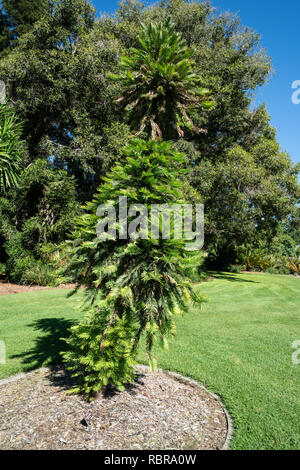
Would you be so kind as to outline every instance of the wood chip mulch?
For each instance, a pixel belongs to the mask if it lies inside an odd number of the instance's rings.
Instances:
[[[109,388],[100,393],[92,403],[88,403],[80,396],[65,394],[71,382],[61,368],[51,369],[43,369],[29,373],[23,378],[0,386],[0,450],[34,449],[61,450],[67,449],[74,450],[143,450],[175,450],[220,449],[224,444],[227,434],[227,421],[225,412],[220,402],[203,388],[183,381],[164,372],[150,373],[147,368],[139,365],[135,384],[130,384],[123,393]]]
[[[35,291],[54,289],[50,287],[34,286],[18,285],[10,283],[3,281],[0,280],[0,296],[19,293],[25,293]],[[66,284],[55,288],[56,289],[73,289],[75,285],[71,284]]]

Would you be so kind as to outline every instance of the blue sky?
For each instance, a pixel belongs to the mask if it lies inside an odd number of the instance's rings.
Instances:
[[[256,104],[266,102],[273,126],[276,127],[280,144],[291,156],[292,160],[300,162],[300,103],[296,105],[292,103],[292,83],[298,79],[300,85],[300,50],[299,41],[300,19],[300,0],[287,0],[283,2],[276,0],[211,0],[212,5],[219,8],[219,11],[229,11],[238,13],[243,24],[252,28],[261,34],[261,45],[267,50],[268,54],[272,57],[274,72],[270,82],[256,93]],[[118,0],[93,0],[92,2],[99,12],[112,12],[117,8]]]

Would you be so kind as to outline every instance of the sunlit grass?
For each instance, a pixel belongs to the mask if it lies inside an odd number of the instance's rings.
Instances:
[[[232,449],[300,449],[300,430],[299,426],[300,406],[300,366],[292,363],[292,343],[300,338],[300,277],[253,274],[234,275],[225,273],[216,275],[216,280],[200,284],[199,289],[209,297],[210,301],[201,310],[194,306],[189,314],[177,319],[177,337],[170,341],[169,351],[154,351],[160,367],[173,370],[196,379],[221,396],[236,423]],[[67,299],[65,290],[46,290],[37,292],[0,297],[0,339],[5,341],[7,349],[7,365],[0,365],[0,378],[34,367],[60,361],[59,350],[65,344],[59,339],[66,334],[71,323],[80,316],[74,307],[80,302],[80,295]],[[146,361],[142,351],[138,360]]]

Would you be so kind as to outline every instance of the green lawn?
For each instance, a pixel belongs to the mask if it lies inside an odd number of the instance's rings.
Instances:
[[[67,347],[61,338],[66,337],[69,328],[79,315],[76,309],[76,305],[80,305],[80,296],[67,298],[66,290],[48,290],[36,291],[29,293],[8,295],[0,297],[0,340],[5,341],[6,345],[7,363],[0,366],[0,379],[19,372],[52,363],[60,363],[59,349]]]
[[[300,449],[300,365],[292,365],[292,343],[300,338],[300,279],[286,276],[251,274],[232,275],[224,273],[217,275],[217,279],[200,285],[200,290],[209,296],[210,302],[201,309],[193,308],[189,314],[177,319],[177,338],[171,341],[169,351],[156,353],[160,367],[173,370],[196,379],[221,396],[234,419],[236,429],[232,445],[233,449]],[[44,291],[0,297],[0,340],[6,341],[8,360],[6,365],[0,365],[0,378],[16,373],[25,368],[36,367],[50,360],[55,362],[59,360],[57,351],[61,346],[60,338],[65,335],[71,321],[79,316],[73,307],[80,302],[79,295],[68,300],[64,290]],[[141,352],[140,361],[145,360]]]

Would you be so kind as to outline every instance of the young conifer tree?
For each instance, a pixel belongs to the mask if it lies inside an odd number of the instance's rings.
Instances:
[[[172,238],[168,239],[146,237],[147,225],[141,216],[137,221],[137,214],[141,209],[141,203],[151,215],[151,204],[179,204],[184,202],[183,190],[184,184],[178,176],[186,171],[182,169],[185,159],[184,155],[173,150],[170,143],[136,139],[124,150],[125,162],[116,166],[105,179],[105,183],[99,188],[92,202],[86,204],[85,213],[78,220],[77,229],[66,248],[64,270],[65,280],[86,286],[85,319],[73,327],[69,342],[70,350],[63,355],[78,382],[73,391],[83,393],[91,399],[100,388],[112,381],[121,391],[124,383],[134,379],[134,362],[141,335],[145,332],[148,356],[151,367],[156,367],[151,352],[155,336],[159,337],[162,345],[167,346],[167,336],[175,333],[174,314],[186,311],[191,300],[201,302],[201,298],[196,295],[186,277],[188,272],[198,265],[200,253],[186,250],[186,241]],[[118,222],[112,226],[117,236],[97,235],[99,220],[97,209],[108,203],[119,212],[120,198],[126,198],[129,211],[128,225],[136,223],[137,229],[135,236],[127,239],[119,239],[122,228]]]
[[[162,237],[163,223],[158,223],[156,233],[147,234],[150,227],[144,211],[152,218],[151,205],[179,205],[185,203],[184,155],[174,150],[171,143],[162,141],[173,135],[174,128],[181,134],[181,120],[183,115],[185,125],[189,123],[188,110],[200,104],[200,97],[207,95],[207,90],[198,90],[198,81],[192,73],[191,52],[174,30],[174,26],[169,22],[145,28],[140,43],[140,53],[133,50],[132,67],[139,67],[146,75],[140,76],[139,70],[126,73],[129,98],[136,96],[141,110],[137,115],[141,120],[140,130],[148,133],[150,140],[134,139],[124,150],[124,160],[113,168],[96,193],[92,202],[86,205],[84,214],[78,219],[77,228],[65,250],[64,263],[64,279],[86,287],[85,316],[81,322],[72,328],[68,351],[62,354],[77,383],[72,392],[82,393],[90,399],[104,386],[111,382],[122,391],[126,382],[133,381],[135,358],[141,338],[144,333],[150,366],[155,369],[155,362],[151,354],[155,336],[166,348],[168,336],[175,333],[174,314],[186,311],[190,302],[204,300],[194,293],[190,280],[193,268],[200,265],[201,252],[186,251],[186,241],[174,236],[175,222],[172,218],[170,237]],[[103,207],[110,214],[119,213],[120,202],[127,198],[129,233],[133,223],[136,227],[135,236],[128,237],[118,217],[107,234],[99,236],[99,214],[103,215]],[[175,109],[170,115],[164,114],[166,107]],[[140,57],[145,64],[135,61],[135,57]],[[110,78],[123,81],[123,77],[114,76]],[[154,96],[150,90],[151,86],[155,87]],[[136,122],[132,120],[132,128],[136,128]],[[204,106],[209,107],[210,103],[203,102]],[[145,82],[148,92],[144,93]],[[152,48],[156,52],[152,58]],[[132,75],[134,83],[129,83]],[[168,95],[171,101],[167,104]],[[151,62],[157,61],[157,66]]]

